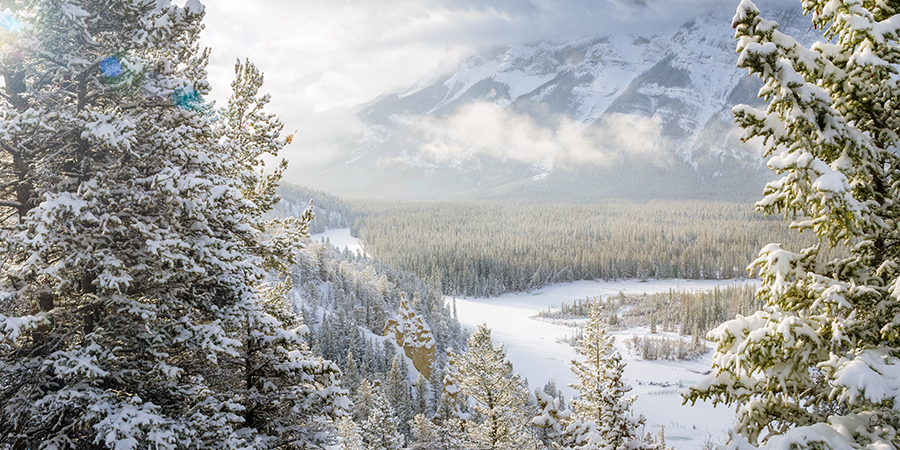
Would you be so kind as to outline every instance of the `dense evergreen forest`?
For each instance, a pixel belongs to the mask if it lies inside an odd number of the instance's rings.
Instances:
[[[749,315],[759,310],[764,304],[755,297],[756,286],[751,283],[718,287],[709,291],[689,291],[681,289],[670,289],[667,293],[641,294],[626,294],[621,292],[617,295],[604,298],[575,299],[570,303],[563,303],[557,308],[550,308],[538,314],[538,318],[550,320],[575,320],[588,317],[592,302],[597,300],[608,317],[609,326],[614,329],[621,329],[638,326],[649,327],[652,331],[677,332],[686,336],[694,334],[705,335],[720,324],[739,315]]]
[[[360,254],[337,249],[327,243],[312,241],[300,253],[299,260],[292,275],[293,285],[298,288],[295,292],[295,306],[312,330],[307,337],[312,348],[326,358],[337,362],[344,370],[348,352],[353,352],[357,363],[365,362],[370,374],[386,373],[392,360],[381,361],[372,356],[385,349],[373,346],[383,346],[386,339],[384,331],[385,324],[397,314],[402,295],[411,300],[411,306],[429,325],[436,342],[436,355],[444,354],[448,348],[464,349],[466,337],[438,291],[424,282],[413,273],[402,271]]]
[[[506,204],[483,202],[432,202],[356,201],[352,205],[357,215],[351,232],[362,240],[367,252],[392,265],[415,272],[441,288],[447,295],[490,296],[510,291],[527,291],[550,283],[589,279],[654,278],[733,279],[749,276],[745,268],[756,258],[759,248],[769,242],[779,242],[792,249],[813,242],[789,230],[780,218],[767,218],[755,212],[751,204],[692,201],[677,201],[638,203],[611,201],[595,204]]]
[[[291,277],[294,288],[292,295],[295,308],[311,331],[304,337],[315,355],[336,362],[343,374],[342,387],[350,392],[353,399],[365,404],[367,400],[360,400],[358,393],[362,384],[363,396],[372,395],[371,386],[385,386],[384,393],[399,424],[398,432],[408,440],[410,433],[409,421],[417,414],[434,415],[440,404],[448,350],[465,351],[466,336],[439,292],[412,273],[396,269],[360,254],[337,249],[325,241],[311,241],[300,252]],[[403,297],[409,299],[409,307],[420,315],[429,328],[435,343],[434,357],[430,379],[420,378],[414,371],[412,376],[403,349],[392,335],[385,333],[385,324],[398,315]],[[369,413],[356,411],[357,428],[363,426]]]
[[[281,183],[276,190],[281,199],[267,215],[275,218],[300,217],[309,206],[311,199],[313,203],[313,210],[314,216],[309,225],[309,231],[313,234],[321,233],[329,229],[350,227],[353,216],[351,209],[344,201],[337,197],[321,191],[288,183]]]

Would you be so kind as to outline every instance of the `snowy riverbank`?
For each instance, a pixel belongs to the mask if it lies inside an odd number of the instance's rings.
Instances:
[[[643,282],[632,280],[609,282],[584,281],[550,286],[528,293],[513,293],[491,298],[455,298],[458,316],[461,324],[471,331],[484,322],[491,328],[495,343],[504,342],[509,359],[519,373],[528,379],[531,389],[542,386],[553,377],[569,400],[575,392],[565,385],[576,381],[568,365],[576,355],[572,347],[557,340],[574,335],[574,328],[531,318],[540,311],[589,296],[609,296],[620,292],[636,294],[666,292],[670,289],[693,290],[709,290],[719,285],[743,283],[739,281],[690,280],[677,279]],[[711,351],[697,361],[638,361],[626,348],[625,342],[633,336],[648,334],[648,329],[632,328],[625,331],[610,333],[616,337],[616,344],[627,365],[625,372],[627,381],[633,388],[632,394],[638,396],[633,409],[647,418],[647,431],[656,432],[661,425],[665,427],[668,445],[679,449],[690,450],[699,449],[710,438],[722,441],[725,437],[724,430],[730,426],[733,418],[733,409],[720,405],[714,408],[706,402],[692,407],[682,405],[680,393],[688,386],[700,380],[710,369]]]

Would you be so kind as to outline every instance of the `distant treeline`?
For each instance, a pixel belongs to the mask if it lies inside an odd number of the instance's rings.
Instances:
[[[315,217],[310,224],[310,233],[315,234],[321,233],[329,229],[345,228],[350,226],[353,216],[350,207],[339,198],[321,191],[287,183],[282,183],[275,192],[282,198],[269,215],[281,218],[291,216],[300,217],[309,205],[311,199],[313,201]]]
[[[766,243],[775,242],[796,250],[812,241],[799,242],[803,237],[788,229],[780,217],[767,218],[755,212],[752,204],[694,201],[656,201],[645,203],[610,201],[597,204],[506,204],[487,202],[435,202],[359,201],[352,204],[356,216],[351,232],[362,240],[367,252],[388,264],[415,272],[450,295],[490,296],[512,291],[528,291],[549,283],[589,279],[653,278],[722,279],[744,278],[748,275],[745,269]]]
[[[665,337],[634,337],[628,344],[638,357],[646,360],[667,359],[693,359],[704,353],[707,347],[701,342],[708,333],[724,322],[739,315],[748,316],[762,308],[763,304],[755,295],[756,286],[752,284],[718,287],[708,291],[690,291],[682,289],[670,289],[667,293],[645,294],[625,294],[621,292],[617,295],[604,298],[577,299],[570,303],[563,303],[557,308],[550,308],[537,314],[536,317],[549,320],[559,320],[581,325],[583,319],[588,317],[593,302],[600,301],[611,329],[621,329],[635,327],[648,327],[651,334],[659,332],[676,332],[683,336],[691,336],[690,340],[672,340]],[[580,330],[574,336],[580,336]]]

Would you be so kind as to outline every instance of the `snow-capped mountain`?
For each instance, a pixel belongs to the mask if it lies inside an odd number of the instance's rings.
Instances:
[[[770,177],[755,145],[740,142],[730,110],[737,103],[759,104],[756,94],[760,83],[735,66],[736,56],[731,21],[732,5],[726,4],[713,11],[705,11],[686,23],[652,34],[601,36],[570,41],[521,44],[487,50],[463,61],[455,71],[431,80],[423,80],[404,92],[385,95],[361,108],[357,116],[369,127],[366,134],[333,168],[308,183],[331,192],[346,195],[378,195],[425,198],[462,196],[544,198],[579,200],[611,197],[642,198],[667,197],[749,199],[759,196],[763,182]],[[813,33],[798,7],[774,4],[764,9],[766,17],[781,23],[781,29],[803,41],[811,39]]]

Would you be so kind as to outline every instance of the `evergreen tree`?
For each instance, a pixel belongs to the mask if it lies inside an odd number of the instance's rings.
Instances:
[[[469,418],[469,414],[464,395],[461,391],[455,380],[460,378],[456,364],[457,356],[450,350],[448,350],[448,362],[446,371],[435,371],[432,375],[444,373],[442,387],[436,400],[435,415],[436,420],[445,422],[452,419],[463,421]]]
[[[376,388],[374,392],[374,402],[368,416],[361,426],[362,430],[361,434],[367,450],[398,450],[403,447],[404,439],[403,435],[399,429],[399,421],[394,414],[394,411],[381,389]]]
[[[417,378],[415,385],[415,393],[416,391],[414,406],[414,410],[415,414],[427,414],[429,407],[428,401],[431,396],[429,390],[429,385],[427,379],[420,373]]]
[[[285,163],[267,175],[262,170],[262,155],[275,155],[288,140],[280,137],[281,123],[263,110],[269,96],[256,96],[263,77],[250,63],[237,64],[233,95],[225,109],[215,111],[201,99],[210,90],[204,74],[208,52],[197,49],[204,7],[196,0],[179,7],[164,1],[87,0],[76,2],[16,1],[14,18],[24,25],[3,39],[19,56],[0,60],[0,72],[6,81],[0,100],[0,171],[3,175],[0,206],[16,220],[0,219],[0,404],[0,445],[15,448],[192,448],[319,447],[331,438],[326,425],[346,407],[334,364],[314,358],[300,339],[305,329],[298,323],[284,323],[284,287],[266,282],[269,271],[281,271],[293,261],[293,249],[305,232],[302,221],[265,222],[261,217],[277,200],[274,190]]]
[[[267,300],[260,309],[250,309],[246,312],[244,341],[239,362],[244,367],[234,368],[234,372],[244,374],[244,386],[233,391],[243,394],[239,398],[243,408],[244,426],[266,434],[257,441],[267,447],[287,445],[302,448],[321,448],[331,440],[328,432],[332,420],[346,413],[350,403],[339,383],[341,372],[334,363],[313,356],[302,336],[308,330],[288,308],[284,301],[285,294],[276,290],[263,297]]]
[[[578,381],[569,385],[580,393],[579,397],[571,401],[574,412],[573,422],[567,431],[570,436],[569,440],[577,449],[614,449],[639,448],[644,445],[641,441],[638,431],[644,421],[643,416],[634,416],[631,411],[632,399],[624,396],[632,388],[624,382],[624,364],[614,346],[614,339],[606,333],[603,317],[602,303],[597,299],[591,301],[589,320],[585,325],[583,337],[578,342],[575,348],[577,354],[584,357],[583,361],[572,360],[571,368]]]
[[[440,449],[440,440],[441,438],[440,431],[436,425],[422,414],[417,414],[414,418],[411,427],[411,436],[413,440],[407,448],[411,450],[436,450]]]
[[[555,382],[552,378],[543,389],[535,389],[535,393],[539,414],[532,419],[532,423],[540,429],[539,438],[545,446],[552,446],[552,448],[560,448],[565,445],[567,438],[566,430],[571,421],[572,412],[567,409],[561,394],[556,388]]]
[[[353,420],[358,423],[361,423],[367,419],[374,407],[375,399],[375,389],[367,379],[363,379],[359,384],[353,404],[352,413]]]
[[[338,436],[340,440],[340,448],[343,450],[365,450],[365,448],[359,428],[356,423],[352,421],[348,416],[343,416],[337,423]]]
[[[386,397],[389,403],[392,407],[395,415],[400,423],[399,428],[400,432],[405,435],[409,435],[409,421],[414,417],[412,402],[410,394],[408,378],[408,373],[405,369],[405,363],[401,361],[401,356],[398,355],[392,360],[391,367],[387,375],[386,390]]]
[[[515,448],[523,442],[527,420],[525,416],[525,405],[528,395],[518,374],[513,372],[513,366],[506,358],[506,354],[502,344],[496,347],[492,344],[490,328],[482,324],[467,342],[468,351],[462,355],[453,355],[456,370],[447,374],[459,388],[461,393],[472,399],[475,417],[467,421],[466,426],[469,438],[478,448],[493,449],[504,449]]]
[[[900,390],[896,389],[900,364],[900,227],[900,157],[897,152],[900,47],[898,41],[900,4],[893,1],[809,0],[802,3],[814,26],[823,31],[825,40],[806,48],[779,31],[776,23],[763,19],[755,5],[742,1],[733,20],[738,40],[739,65],[764,79],[760,94],[768,103],[765,110],[739,105],[733,111],[747,138],[762,137],[769,167],[782,176],[768,185],[757,209],[793,218],[792,228],[813,231],[819,243],[796,254],[773,243],[763,248],[753,266],[763,282],[757,293],[766,306],[755,314],[725,323],[710,334],[717,343],[712,376],[692,388],[686,400],[709,399],[737,406],[737,418],[730,437],[730,448],[899,448]],[[841,244],[843,257],[827,260],[822,251]]]
[[[449,419],[438,424],[428,419],[422,413],[415,416],[411,426],[411,433],[414,440],[408,447],[411,450],[462,450],[472,448],[467,446],[466,439],[466,435],[462,423],[457,419]]]
[[[353,356],[353,351],[347,353],[346,363],[346,367],[344,371],[343,386],[349,391],[351,395],[355,394],[357,388],[361,382],[361,374],[359,369]]]

